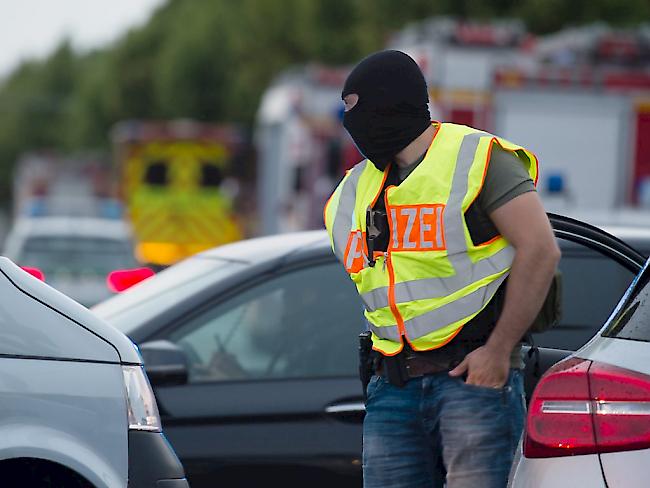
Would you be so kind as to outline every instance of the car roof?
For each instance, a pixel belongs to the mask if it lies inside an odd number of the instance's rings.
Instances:
[[[650,228],[648,227],[624,226],[614,225],[612,226],[602,226],[601,228],[605,231],[615,236],[624,241],[641,241],[650,242]]]
[[[300,258],[307,254],[326,252],[332,252],[326,230],[307,231],[286,233],[249,239],[217,247],[204,252],[198,255],[206,258],[221,259],[244,262],[254,264],[273,259],[284,258],[290,256]],[[642,252],[650,250],[650,228],[631,226],[610,225],[601,227],[603,230],[617,237]]]
[[[11,230],[11,234],[22,238],[31,237],[69,236],[86,237],[95,237],[120,240],[129,238],[131,234],[129,225],[124,221],[117,219],[85,218],[84,217],[37,217],[33,218],[24,218],[18,219]]]
[[[220,246],[201,253],[197,256],[205,258],[220,259],[235,261],[240,261],[252,264],[256,264],[265,261],[286,257],[293,254],[300,254],[311,249],[330,248],[326,230],[295,232],[249,239]]]

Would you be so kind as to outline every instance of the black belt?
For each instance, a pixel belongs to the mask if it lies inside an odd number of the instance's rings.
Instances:
[[[397,386],[401,386],[409,379],[453,369],[473,350],[484,344],[451,341],[452,342],[438,349],[427,351],[414,351],[407,345],[398,355],[390,357],[380,356],[375,371],[377,375],[388,377],[389,381]]]
[[[495,326],[503,305],[505,294],[505,281],[488,305],[464,326],[458,334],[447,344],[437,349],[426,351],[415,351],[406,343],[400,353],[394,356],[379,356],[375,369],[376,374],[385,375],[391,383],[397,386],[403,386],[409,379],[452,369],[458,365],[470,352],[485,344]]]

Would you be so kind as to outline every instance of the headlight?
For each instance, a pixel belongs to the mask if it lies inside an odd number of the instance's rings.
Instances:
[[[154,395],[148,380],[141,366],[122,366],[123,376],[127,395],[127,405],[129,430],[140,430],[156,432],[161,432],[162,428],[159,413]]]

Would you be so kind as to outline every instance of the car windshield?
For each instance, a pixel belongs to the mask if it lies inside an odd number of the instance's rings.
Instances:
[[[116,295],[97,305],[91,309],[95,314],[128,335],[139,326],[151,319],[165,309],[170,309],[176,304],[205,288],[221,280],[238,272],[246,267],[246,263],[197,256],[186,260],[161,272],[154,277],[144,281],[123,293]]]
[[[637,276],[617,307],[602,335],[608,337],[633,340],[646,342],[650,342],[650,259],[642,271]]]
[[[67,275],[72,276],[99,276],[106,277],[108,273],[115,270],[134,267],[138,265],[134,257],[129,241],[96,237],[70,236],[49,236],[47,237],[32,237],[27,239],[17,259],[19,265],[39,268],[48,277]]]

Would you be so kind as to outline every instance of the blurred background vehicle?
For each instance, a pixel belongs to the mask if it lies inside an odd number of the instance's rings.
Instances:
[[[100,157],[91,154],[71,156],[63,156],[54,152],[36,151],[22,155],[15,165],[13,175],[13,218],[61,216],[113,219],[121,219],[123,210],[121,204],[114,196],[114,186],[110,165]]]
[[[18,265],[39,270],[44,276],[44,280],[55,288],[86,306],[92,306],[114,293],[109,289],[108,278],[113,271],[137,268],[141,266],[134,257],[131,234],[128,224],[121,220],[75,217],[35,217],[16,220],[7,238],[3,255],[10,258]]]
[[[243,241],[204,252],[167,269],[151,279],[92,308],[93,312],[138,343],[155,389],[165,429],[188,474],[192,487],[212,486],[216,479],[230,486],[255,486],[269,479],[282,479],[285,486],[361,486],[361,426],[364,410],[357,370],[356,332],[364,331],[363,307],[351,281],[333,256],[324,230]],[[563,251],[562,259],[564,316],[557,328],[534,337],[540,353],[527,356],[526,386],[529,393],[544,370],[586,343],[597,332],[646,259],[622,241],[594,227],[554,215],[552,221]],[[628,237],[645,252],[650,251],[650,231],[636,232],[619,228],[621,237]]]
[[[233,127],[204,124],[189,120],[168,122],[150,122],[128,121],[119,123],[112,132],[116,161],[119,171],[119,188],[135,238],[135,254],[141,262],[165,267],[204,249],[241,239],[242,231],[232,211],[233,201],[239,190],[236,180],[226,176],[242,142],[239,132]]]
[[[93,488],[121,488],[157,486],[188,487],[181,464],[163,434],[154,394],[143,370],[141,357],[133,343],[123,334],[99,320],[84,307],[21,270],[6,258],[0,258],[0,385],[0,401],[3,406],[0,413],[0,470],[3,486]]]
[[[342,109],[340,92],[348,72],[348,67],[331,67],[315,64],[290,69],[279,75],[266,90],[262,96],[257,115],[255,141],[259,157],[258,198],[260,205],[260,231],[262,235],[321,227],[322,210],[328,197],[345,170],[355,165],[362,157],[343,128],[341,123]]]
[[[543,36],[533,36],[519,20],[479,22],[443,17],[422,20],[394,33],[385,47],[407,51],[419,64],[429,85],[430,111],[434,119],[478,127],[525,145],[539,157],[542,172],[538,187],[547,209],[576,217],[585,211],[605,213],[623,209],[647,209],[650,204],[650,146],[645,142],[650,134],[650,74],[650,40],[644,27],[637,30],[617,30],[601,24],[563,30]],[[259,196],[263,233],[322,227],[319,211],[343,172],[361,159],[341,125],[340,88],[349,68],[327,68],[313,64],[282,72],[264,92],[257,115],[256,144],[259,155]]]

